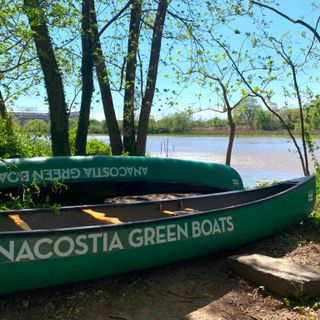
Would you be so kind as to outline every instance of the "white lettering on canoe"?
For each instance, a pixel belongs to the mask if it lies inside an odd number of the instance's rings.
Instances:
[[[6,183],[13,184],[21,182],[30,182],[32,181],[41,182],[54,181],[52,180],[63,181],[76,180],[80,178],[91,179],[113,178],[138,177],[146,177],[148,173],[148,167],[114,167],[99,167],[77,168],[61,168],[47,169],[35,170],[11,171],[0,173],[0,183],[4,184]]]
[[[193,221],[192,224],[192,236],[193,238],[197,238],[203,236],[207,236],[219,234],[227,232],[231,232],[234,230],[234,226],[231,215],[227,217],[223,217],[216,219],[212,220],[206,219],[200,222],[201,221]]]
[[[12,171],[8,172],[0,173],[0,182],[3,183],[7,182],[11,183],[15,183],[20,182],[18,181],[24,182],[29,180],[29,171],[23,170],[25,171]]]
[[[43,260],[57,258],[64,258],[72,256],[79,256],[87,254],[107,254],[111,252],[126,249],[132,249],[149,246],[159,245],[179,241],[185,241],[200,238],[209,238],[224,234],[234,232],[234,224],[231,215],[212,219],[208,218],[201,220],[194,220],[180,224],[176,223],[172,223],[163,225],[141,227],[132,229],[128,231],[124,229],[116,232],[107,232],[62,236],[55,238],[49,238],[49,237],[37,239],[13,240],[6,241],[0,239],[0,263],[11,263],[23,261]]]

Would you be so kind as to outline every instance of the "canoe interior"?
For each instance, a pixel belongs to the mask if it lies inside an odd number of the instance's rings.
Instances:
[[[278,195],[278,194],[296,186],[300,181],[296,180],[282,183],[270,187],[241,191],[235,191],[188,197],[171,200],[159,200],[126,204],[105,204],[63,207],[57,213],[47,209],[22,210],[18,211],[4,211],[0,212],[0,234],[15,231],[23,232],[27,231],[72,228],[78,228],[92,226],[116,225],[130,222],[156,220],[183,215],[190,215],[200,213],[206,211],[212,211],[236,206],[247,205],[252,202]]]
[[[32,196],[34,203],[44,203],[46,198],[50,196],[50,203],[57,203],[63,206],[92,204],[103,203],[111,201],[113,197],[132,195],[137,195],[167,193],[197,193],[206,194],[227,191],[220,188],[201,185],[195,185],[182,183],[164,182],[129,181],[120,181],[116,182],[104,181],[97,181],[95,182],[82,182],[65,184],[60,187],[58,191],[52,192],[52,185],[43,186],[39,186],[41,190],[39,194],[35,193]],[[0,191],[0,201],[10,200],[11,196],[15,196],[22,193],[22,188],[7,188]]]

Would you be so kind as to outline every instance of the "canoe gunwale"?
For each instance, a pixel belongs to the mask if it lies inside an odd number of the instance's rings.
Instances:
[[[264,191],[285,184],[292,184],[292,187],[276,193],[270,196],[264,197],[250,202],[246,202],[236,205],[196,212],[183,215],[170,216],[159,219],[154,219],[131,221],[120,224],[100,225],[46,229],[38,229],[27,231],[8,231],[0,232],[0,237],[3,238],[19,236],[28,237],[53,234],[74,233],[84,232],[89,233],[104,230],[109,230],[140,226],[145,226],[149,224],[161,223],[165,223],[182,219],[192,219],[201,216],[205,216],[219,213],[225,211],[233,211],[243,207],[247,207],[271,200],[296,191],[297,189],[315,179],[315,175],[312,176],[284,181],[273,185],[255,189],[223,192],[218,194],[210,194],[186,197],[178,198],[173,200],[171,199],[148,201],[148,202],[143,201],[134,203],[127,203],[106,204],[86,205],[62,207],[61,209],[65,211],[72,209],[84,209],[91,208],[95,209],[110,206],[116,207],[127,206],[139,206],[173,202],[194,199],[199,200],[216,196],[235,194],[243,193],[244,194],[259,190]],[[13,213],[18,214],[27,214],[31,212],[48,212],[53,210],[49,208],[47,209],[28,209],[20,210],[0,211],[0,214],[8,215]]]

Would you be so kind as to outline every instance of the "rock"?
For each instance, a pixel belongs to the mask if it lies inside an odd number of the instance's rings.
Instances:
[[[275,293],[283,297],[290,297],[297,298],[302,296],[315,297],[320,296],[320,271],[313,267],[300,264],[284,258],[274,258],[258,254],[251,255],[244,255],[232,256],[227,259],[233,269],[246,280],[260,286],[263,286],[270,291]]]

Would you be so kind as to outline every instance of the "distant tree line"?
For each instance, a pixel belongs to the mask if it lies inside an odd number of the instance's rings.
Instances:
[[[164,117],[158,120],[151,119],[149,125],[149,133],[154,134],[179,134],[195,132],[199,129],[202,129],[229,130],[228,119],[225,117],[215,117],[203,120],[195,117],[194,114],[186,111],[182,111]],[[235,124],[237,128],[244,128],[253,132],[260,130],[273,132],[271,131],[283,130],[283,126],[279,119],[267,110],[263,109],[255,100],[249,99],[249,103],[242,103],[239,107],[234,109],[233,114]],[[300,124],[299,109],[281,108],[278,111],[282,118],[290,129],[294,131],[300,131]],[[307,121],[313,130],[320,130],[320,99],[317,99],[315,103],[307,107]]]
[[[197,117],[196,113],[190,111],[185,111],[177,112],[173,114],[165,116],[157,120],[151,116],[148,129],[148,134],[180,134],[196,132],[202,129],[227,131],[229,128],[228,119],[222,116],[203,119]],[[261,105],[259,105],[255,99],[248,99],[233,110],[233,117],[237,128],[243,128],[253,132],[261,130],[266,131],[274,131],[283,130],[283,126],[279,119],[267,110],[263,109]],[[282,108],[277,110],[290,129],[294,131],[299,131],[300,125],[299,109]],[[317,99],[313,104],[306,107],[307,119],[313,130],[320,130],[320,99]],[[49,135],[49,125],[41,120],[36,119],[25,122],[24,128],[26,132],[37,135]],[[105,120],[90,119],[88,133],[91,134],[108,134],[108,128]],[[69,126],[71,130],[77,127],[77,121],[71,118]],[[119,126],[122,125],[120,120]]]

